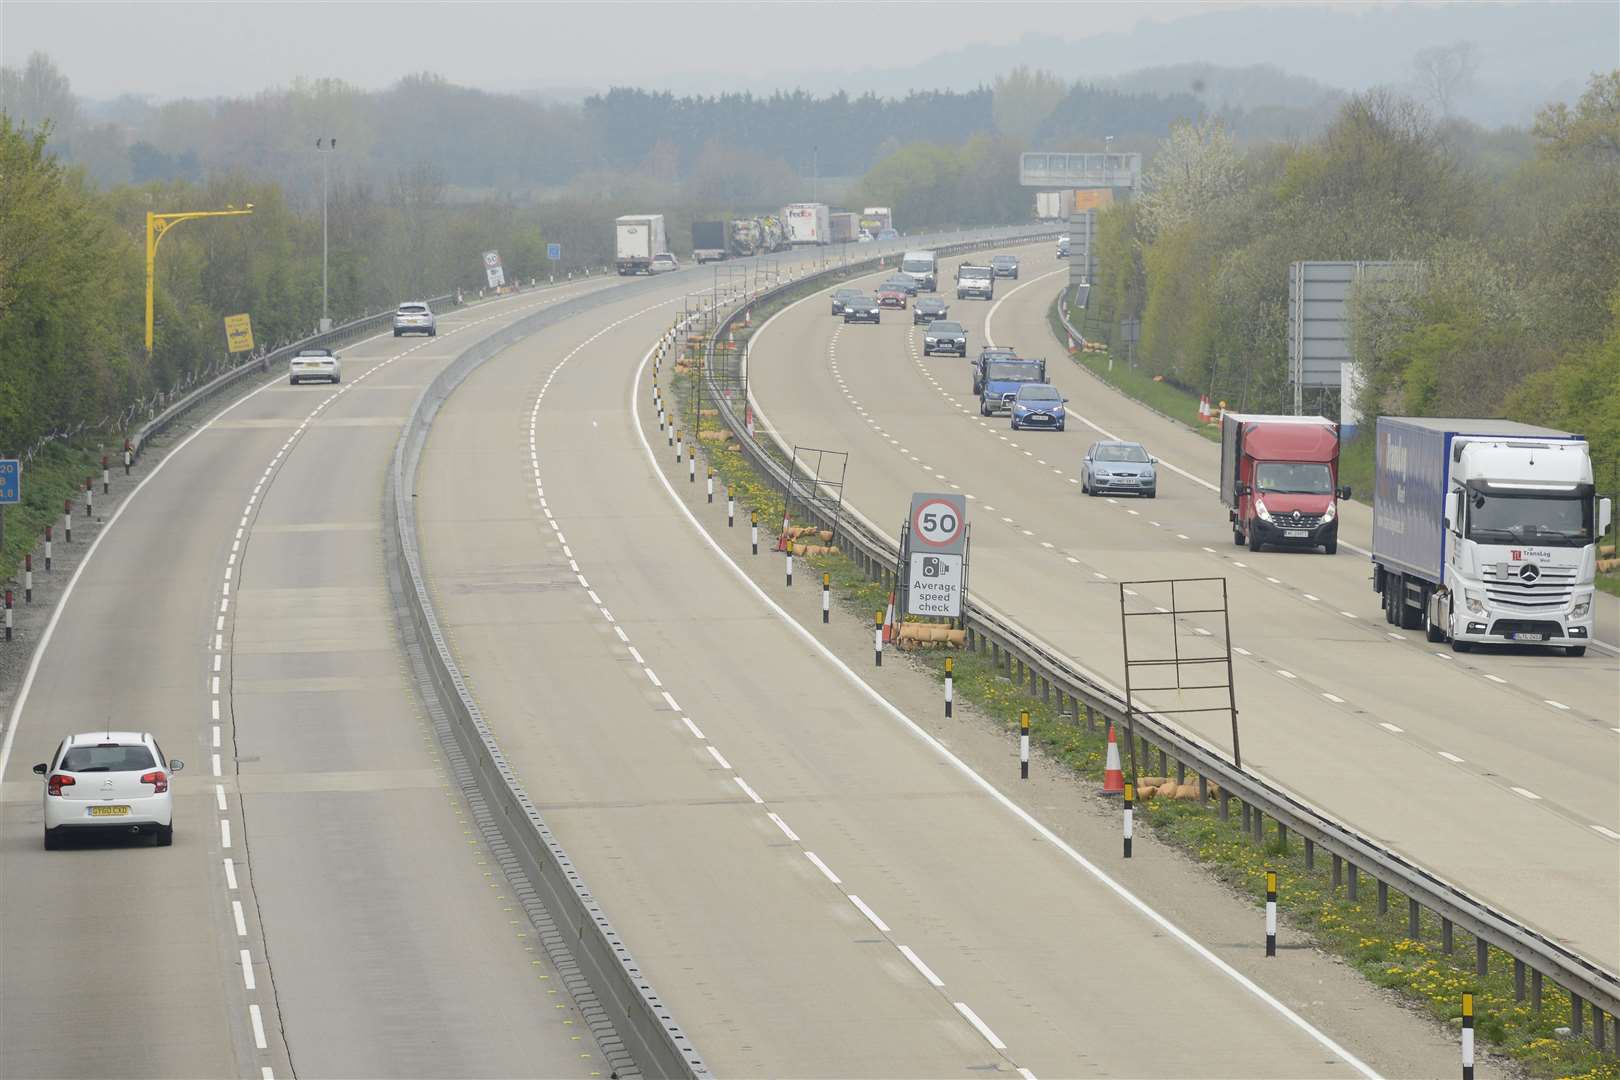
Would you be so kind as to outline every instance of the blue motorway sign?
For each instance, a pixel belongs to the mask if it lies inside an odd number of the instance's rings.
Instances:
[[[547,248],[547,258],[551,261],[557,261],[561,259],[562,250],[560,243],[548,243]]]
[[[0,459],[0,504],[16,504],[21,502],[20,463],[18,459]]]

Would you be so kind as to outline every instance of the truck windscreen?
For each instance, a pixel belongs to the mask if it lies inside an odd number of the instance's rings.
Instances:
[[[987,380],[999,382],[1041,382],[1041,373],[1037,365],[1001,362],[991,362],[987,367]]]
[[[1263,493],[1270,492],[1281,494],[1331,494],[1333,489],[1331,472],[1325,463],[1304,463],[1268,462],[1257,465],[1255,473],[1257,490]]]
[[[919,259],[907,259],[902,262],[901,269],[908,273],[929,273],[933,271],[934,267],[931,261]]]
[[[1559,495],[1486,493],[1471,489],[1467,525],[1467,537],[1480,543],[1517,543],[1564,547],[1584,547],[1593,541],[1593,499],[1577,493]]]

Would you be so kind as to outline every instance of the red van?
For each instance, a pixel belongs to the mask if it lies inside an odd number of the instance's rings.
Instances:
[[[1220,493],[1232,523],[1234,544],[1258,552],[1265,544],[1281,547],[1322,548],[1330,555],[1337,551],[1337,498],[1350,498],[1350,489],[1338,487],[1339,426],[1323,417],[1226,413],[1222,419]]]

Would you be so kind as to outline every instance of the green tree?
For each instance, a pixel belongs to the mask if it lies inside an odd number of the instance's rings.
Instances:
[[[1049,72],[1021,65],[994,80],[992,91],[991,111],[996,130],[1026,148],[1030,148],[1036,133],[1068,93],[1069,87],[1061,78]]]

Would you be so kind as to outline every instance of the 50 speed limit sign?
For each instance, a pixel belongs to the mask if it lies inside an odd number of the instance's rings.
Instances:
[[[962,495],[918,492],[913,495],[910,514],[910,525],[913,542],[924,550],[937,554],[962,553],[965,547],[966,529],[966,512],[965,499]]]

